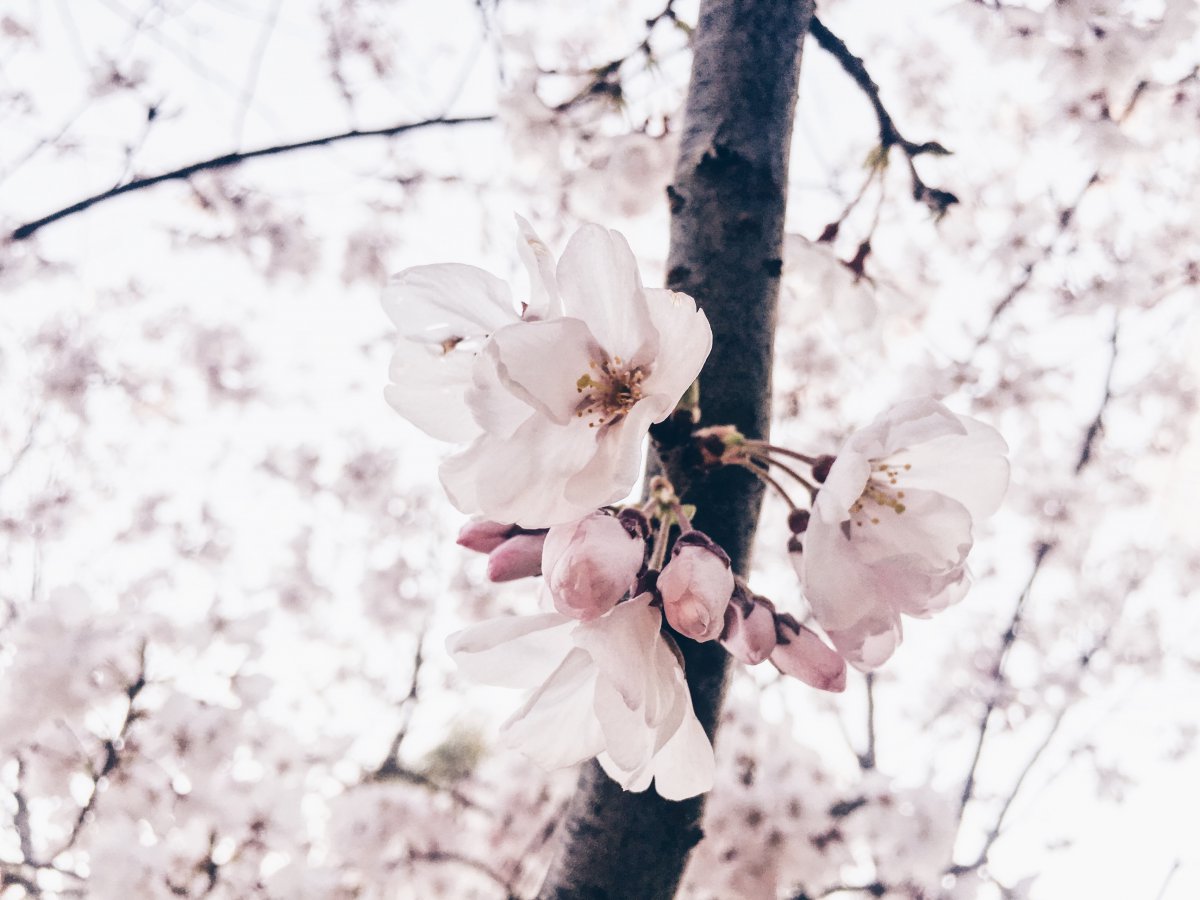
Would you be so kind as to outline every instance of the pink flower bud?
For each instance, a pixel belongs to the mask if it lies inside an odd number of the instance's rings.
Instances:
[[[832,692],[842,692],[846,684],[846,661],[818,637],[816,633],[802,625],[789,615],[777,616],[777,630],[778,644],[770,656],[771,662],[781,673],[795,677],[816,688]]]
[[[585,621],[600,617],[613,608],[629,590],[643,566],[645,554],[645,541],[639,523],[628,518],[620,519],[600,510],[576,522],[552,527],[547,535],[542,557],[542,568],[556,608],[561,614]]]
[[[490,552],[487,567],[487,577],[494,582],[503,582],[541,574],[542,552],[547,535],[545,531],[527,532],[518,530],[518,533],[504,541]]]
[[[521,530],[512,524],[503,524],[480,518],[473,518],[461,528],[456,542],[461,546],[480,553],[489,553]]]
[[[735,585],[729,559],[723,550],[705,535],[697,531],[690,531],[679,538],[674,547],[671,559],[658,577],[657,585],[663,600],[664,612],[670,625],[682,635],[701,642],[715,639],[724,629],[726,610]]]
[[[767,659],[776,648],[777,642],[775,615],[772,605],[764,598],[751,598],[740,589],[736,589],[725,614],[724,629],[719,640],[727,651],[745,665],[756,665]]]

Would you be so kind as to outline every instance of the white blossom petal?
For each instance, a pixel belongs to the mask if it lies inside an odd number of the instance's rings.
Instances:
[[[472,440],[480,430],[463,398],[472,378],[473,360],[471,354],[452,351],[446,354],[438,348],[402,338],[397,344],[390,366],[389,375],[392,384],[385,386],[385,398],[392,407],[416,426],[436,439],[457,443]]]
[[[446,643],[447,649],[463,675],[478,682],[504,687],[525,688],[534,687],[548,678],[573,648],[568,636],[573,620],[556,613],[547,613],[532,616],[495,618],[469,627],[449,636]]]
[[[463,451],[445,460],[439,471],[442,483],[453,504],[463,512],[477,512],[493,520],[512,522],[523,527],[538,528],[578,519],[592,511],[596,506],[573,503],[562,495],[561,485],[574,475],[579,458],[587,459],[595,450],[595,439],[584,429],[568,426],[558,426],[545,418],[533,416],[519,427],[508,440],[496,440],[485,434]]]
[[[520,750],[544,768],[551,769],[574,765],[593,757],[604,749],[604,738],[589,702],[596,686],[597,673],[586,653],[577,649],[571,651],[560,665],[501,728],[501,735],[505,743]]]
[[[715,772],[715,762],[712,744],[689,703],[681,723],[653,760],[654,782],[656,790],[664,799],[679,801],[709,791],[713,787]]]
[[[634,406],[622,421],[611,426],[602,434],[590,459],[568,479],[563,487],[564,497],[570,502],[586,508],[597,508],[622,500],[630,491],[640,476],[647,429],[658,413],[655,407],[643,401]]]
[[[981,519],[992,515],[998,508],[1007,488],[1010,470],[1007,444],[997,430],[982,422],[965,416],[958,419],[967,431],[964,435],[948,435],[936,438],[916,448],[897,452],[890,459],[900,464],[911,464],[913,468],[905,473],[905,481],[914,487],[937,491],[952,497],[966,507],[973,519]]]
[[[509,391],[558,425],[566,425],[575,419],[582,392],[580,380],[594,370],[599,349],[585,322],[572,318],[559,318],[541,322],[522,323],[497,331],[487,345],[485,352],[494,362],[496,375]]]
[[[477,267],[455,263],[411,267],[395,275],[384,292],[383,307],[403,337],[434,344],[486,335],[506,325],[519,320],[508,285],[504,281]]]
[[[645,289],[645,294],[651,320],[660,337],[659,349],[650,376],[646,379],[644,387],[647,394],[658,394],[670,398],[670,407],[660,414],[664,418],[670,414],[675,404],[698,376],[711,351],[712,343],[711,327],[703,311],[699,311],[694,300],[688,295],[664,289]]]
[[[562,308],[559,296],[555,271],[555,261],[551,250],[537,235],[528,221],[519,215],[515,215],[519,233],[517,243],[518,253],[530,279],[530,296],[525,318],[531,321],[562,316]]]
[[[574,233],[559,260],[557,278],[565,315],[582,319],[600,344],[612,357],[636,364],[653,359],[659,348],[659,336],[652,323],[634,256],[626,241],[620,234],[597,225],[585,224]]]

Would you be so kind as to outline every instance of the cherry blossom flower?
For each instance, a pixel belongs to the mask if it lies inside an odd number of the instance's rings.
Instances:
[[[714,766],[712,747],[692,708],[690,693],[674,649],[661,631],[662,615],[647,592],[586,623],[555,613],[497,619],[475,625],[451,636],[446,644],[462,673],[480,682],[506,687],[533,689],[522,707],[502,726],[502,738],[547,769],[570,766],[596,756],[608,774],[629,790],[644,791],[653,779],[657,792],[666,799],[683,799],[711,789]]]
[[[623,498],[638,479],[643,441],[650,425],[666,418],[698,374],[711,349],[712,335],[706,318],[688,295],[643,287],[632,252],[621,235],[596,225],[583,225],[571,238],[557,264],[523,221],[520,248],[531,279],[531,300],[518,315],[507,284],[477,268],[459,265],[422,266],[399,273],[384,304],[402,336],[393,361],[387,397],[395,408],[434,437],[470,444],[442,464],[440,475],[450,499],[460,510],[529,527],[563,524]]]
[[[550,528],[543,548],[541,566],[556,609],[564,615],[586,621],[599,617],[613,608],[626,594],[643,567],[648,526],[644,517],[635,510],[627,510],[617,517],[600,510],[576,522]]]
[[[919,399],[900,403],[846,440],[816,498],[801,552],[791,554],[813,614],[840,653],[859,669],[870,670],[887,660],[901,641],[900,613],[925,618],[963,597],[969,585],[965,562],[973,542],[972,523],[993,513],[1003,497],[1008,479],[1007,445],[997,431],[979,421],[955,414],[933,399]]]

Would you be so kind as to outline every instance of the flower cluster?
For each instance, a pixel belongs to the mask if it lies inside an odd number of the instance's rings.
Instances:
[[[432,435],[465,445],[441,466],[442,483],[455,506],[475,516],[458,535],[460,545],[488,555],[488,577],[497,582],[540,575],[549,612],[483,622],[451,636],[447,645],[463,673],[483,682],[530,691],[523,705],[501,728],[505,740],[549,768],[594,758],[624,787],[680,800],[711,788],[714,766],[711,744],[693,709],[679,641],[718,641],[734,658],[751,667],[763,662],[822,691],[844,690],[847,662],[866,671],[886,661],[901,640],[900,613],[925,617],[963,596],[969,583],[965,565],[974,521],[995,511],[1007,483],[1006,446],[995,430],[926,399],[901,403],[849,439],[836,456],[810,456],[745,437],[730,426],[707,427],[687,437],[683,458],[699,469],[741,465],[780,493],[791,506],[789,548],[815,623],[830,640],[749,588],[722,548],[690,522],[694,514],[663,475],[650,480],[646,502],[619,508],[638,478],[642,447],[649,427],[672,414],[699,373],[712,344],[707,318],[686,295],[643,287],[631,252],[620,234],[589,224],[576,231],[558,262],[522,219],[518,249],[530,277],[528,299],[516,306],[506,283],[469,265],[433,265],[405,270],[394,281],[384,305],[401,332],[386,396],[395,408]],[[780,479],[791,477],[808,491],[809,507],[795,505]]]

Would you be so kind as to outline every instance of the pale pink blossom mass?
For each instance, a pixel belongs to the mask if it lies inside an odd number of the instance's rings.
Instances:
[[[523,705],[502,727],[502,739],[548,769],[568,766],[595,757],[610,776],[628,790],[643,791],[653,782],[659,795],[676,801],[711,789],[714,769],[713,747],[693,711],[690,692],[674,648],[662,630],[662,615],[648,592],[620,604],[601,617],[585,623],[558,613],[496,619],[472,626],[449,637],[447,647],[463,674],[482,683],[533,690]]]
[[[801,551],[791,554],[815,618],[847,661],[862,670],[872,670],[890,657],[902,639],[900,614],[926,618],[961,598],[970,585],[965,562],[973,543],[973,523],[996,511],[1008,483],[1007,445],[995,429],[970,417],[957,415],[930,398],[900,402],[845,442],[818,493]]]
[[[443,463],[439,474],[452,503],[460,510],[531,528],[572,522],[627,495],[639,477],[642,446],[649,426],[666,418],[699,373],[712,347],[709,322],[690,297],[673,291],[643,288],[632,251],[621,234],[593,224],[576,230],[557,263],[526,222],[521,220],[518,246],[530,279],[529,299],[518,308],[506,283],[482,270],[458,264],[420,266],[403,271],[394,280],[383,302],[400,334],[386,396],[394,408],[432,436],[468,445]]]

